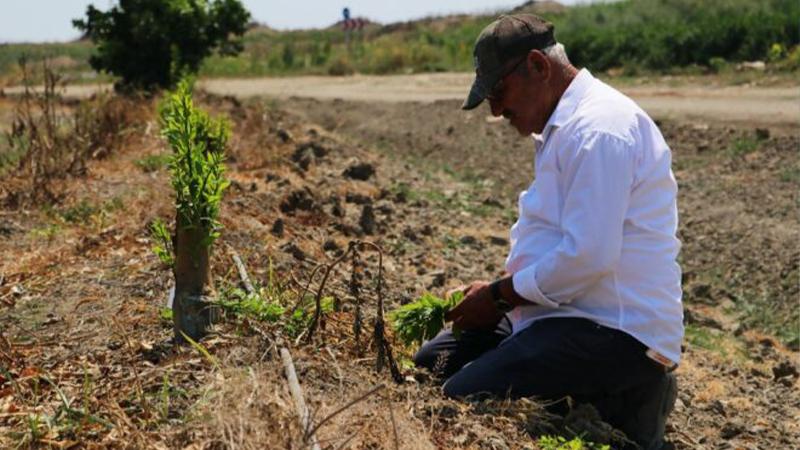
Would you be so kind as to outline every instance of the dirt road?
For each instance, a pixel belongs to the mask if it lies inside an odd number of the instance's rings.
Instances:
[[[430,102],[438,100],[463,99],[474,76],[468,73],[443,73],[387,76],[313,77],[242,79],[217,79],[203,81],[203,86],[213,93],[245,97],[261,95],[280,97],[296,96],[323,99],[340,98],[346,100],[385,101],[411,101]],[[800,87],[771,88],[740,86],[712,87],[697,85],[675,86],[624,86],[620,89],[633,98],[652,116],[668,118],[702,118],[706,120],[784,125],[797,124],[800,113]]]
[[[264,96],[286,98],[294,96],[321,99],[332,99],[399,102],[411,101],[428,102],[463,98],[471,82],[473,75],[468,73],[427,74],[376,76],[358,75],[346,77],[313,76],[280,78],[210,79],[201,81],[201,85],[212,93],[240,97]],[[706,121],[777,126],[796,126],[800,117],[800,87],[775,87],[729,86],[719,87],[699,83],[676,86],[620,86],[621,90],[636,100],[648,113],[658,118],[683,119],[701,119]],[[66,96],[83,97],[104,89],[110,89],[109,85],[96,86],[71,86],[67,88]],[[19,88],[8,88],[4,91],[9,94],[19,93]]]

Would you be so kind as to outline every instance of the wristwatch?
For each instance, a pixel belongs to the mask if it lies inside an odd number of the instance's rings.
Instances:
[[[513,306],[503,298],[501,293],[500,286],[501,280],[499,279],[490,284],[490,290],[492,297],[493,302],[498,310],[504,313],[511,311],[513,308]]]

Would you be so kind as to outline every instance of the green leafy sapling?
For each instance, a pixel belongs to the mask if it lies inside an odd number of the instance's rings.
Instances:
[[[180,340],[185,336],[195,339],[201,338],[215,317],[216,311],[210,304],[213,288],[210,278],[210,256],[212,244],[219,236],[221,225],[219,221],[220,205],[224,190],[230,183],[225,179],[224,153],[230,134],[230,125],[223,119],[214,119],[193,105],[191,81],[184,79],[178,85],[175,91],[168,94],[160,106],[160,114],[162,133],[172,150],[169,166],[172,186],[174,190],[176,211],[174,237],[167,230],[162,222],[156,221],[151,228],[156,242],[155,252],[163,262],[171,266],[175,277],[175,297],[173,303],[175,331],[176,338]]]
[[[461,292],[457,292],[447,299],[442,299],[430,293],[425,293],[415,301],[401,307],[390,313],[390,319],[396,334],[405,345],[409,346],[416,342],[420,344],[438,334],[445,326],[445,314],[462,300],[465,295]]]
[[[179,222],[185,226],[202,228],[209,231],[203,245],[210,246],[219,235],[220,225],[218,221],[219,207],[224,189],[230,184],[224,177],[224,150],[230,135],[230,124],[224,119],[215,119],[193,106],[191,80],[184,79],[179,83],[175,92],[170,93],[161,106],[160,111],[163,134],[174,153],[169,165],[172,184],[176,197],[176,204]]]

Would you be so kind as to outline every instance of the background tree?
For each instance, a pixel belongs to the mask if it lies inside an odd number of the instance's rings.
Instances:
[[[238,0],[120,0],[118,4],[105,13],[91,5],[87,7],[86,19],[73,19],[73,25],[84,33],[98,46],[89,63],[95,70],[109,72],[122,78],[116,87],[126,89],[151,89],[173,87],[184,73],[196,73],[203,59],[216,50],[222,54],[235,55],[243,48],[240,38],[244,34],[250,15]]]

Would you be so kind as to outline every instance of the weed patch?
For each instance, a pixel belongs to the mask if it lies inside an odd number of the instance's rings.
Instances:
[[[743,137],[735,140],[728,146],[727,150],[730,156],[735,158],[744,156],[751,153],[755,152],[759,148],[759,144],[757,140],[751,137]]]
[[[99,224],[103,224],[111,213],[120,209],[125,205],[119,197],[115,197],[101,204],[96,204],[86,199],[82,199],[76,204],[58,211],[58,216],[66,222],[71,224],[86,225],[95,222]]]
[[[172,155],[163,152],[162,154],[150,155],[135,160],[134,164],[146,173],[151,173],[166,168],[172,159]]]

